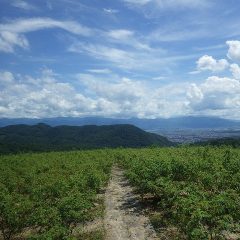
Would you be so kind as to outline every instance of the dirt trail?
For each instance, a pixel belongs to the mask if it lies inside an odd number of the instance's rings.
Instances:
[[[105,193],[105,207],[106,209],[104,222],[106,230],[106,240],[154,240],[158,239],[155,232],[151,226],[149,220],[143,213],[140,205],[135,194],[134,194],[132,189],[125,177],[124,178],[123,170],[115,166],[114,166],[112,170],[112,174],[111,179]]]

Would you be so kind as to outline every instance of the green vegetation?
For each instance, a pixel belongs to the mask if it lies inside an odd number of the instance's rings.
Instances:
[[[27,239],[35,240],[38,239],[44,240],[45,239],[74,239],[72,232],[78,225],[91,220],[101,213],[99,209],[97,195],[101,189],[107,183],[112,163],[111,153],[107,150],[97,150],[93,151],[56,153],[28,154],[24,154],[4,156],[0,157],[0,229],[5,240],[9,240],[15,237],[23,234],[27,235]],[[97,233],[99,237],[101,233]]]
[[[148,133],[132,125],[119,125],[97,126],[91,125],[79,127],[77,126],[65,126],[51,127],[45,124],[39,124],[34,126],[24,125],[14,125],[0,128],[0,154],[27,152],[63,151],[68,150],[93,149],[109,147],[107,148],[126,147],[144,147],[153,145],[160,146],[169,146],[173,144],[165,138],[156,134]]]
[[[9,240],[24,234],[23,239],[59,239],[103,239],[104,231],[98,230],[94,233],[83,233],[83,235],[76,235],[76,227],[81,228],[82,224],[91,221],[102,214],[101,206],[98,202],[98,194],[108,181],[111,167],[113,163],[117,163],[126,169],[126,175],[142,196],[142,201],[149,205],[150,199],[154,209],[154,213],[151,218],[154,226],[160,232],[174,228],[169,239],[188,239],[192,240],[225,239],[227,234],[240,233],[240,149],[225,147],[195,147],[161,148],[154,147],[141,149],[112,149],[64,152],[57,152],[36,154],[1,155],[0,160],[0,227],[5,240]]]
[[[197,142],[191,145],[205,146],[209,145],[210,146],[230,146],[236,148],[240,147],[240,138],[219,138],[221,139],[216,139],[205,141]]]
[[[136,186],[142,197],[147,194],[152,196],[156,204],[156,210],[159,216],[153,217],[154,225],[161,229],[171,225],[179,232],[183,239],[225,239],[224,234],[240,231],[240,150],[224,147],[220,148],[206,147],[183,147],[181,148],[147,149],[137,151],[131,150],[125,152],[119,157],[120,161],[127,170],[127,176],[132,184]]]

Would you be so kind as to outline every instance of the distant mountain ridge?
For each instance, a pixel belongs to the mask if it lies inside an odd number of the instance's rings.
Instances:
[[[104,125],[125,124],[129,124],[134,125],[142,129],[147,130],[162,129],[166,129],[199,128],[240,128],[240,121],[230,120],[221,118],[213,117],[206,117],[189,116],[185,117],[179,117],[164,119],[165,118],[151,119],[141,119],[137,118],[121,119],[114,118],[94,117],[85,117],[81,118],[73,117],[62,117],[52,118],[34,119],[26,118],[12,119],[4,118],[0,119],[0,128],[8,125],[23,124],[34,125],[40,122],[53,126],[65,125],[74,126],[95,125],[99,126]]]
[[[98,126],[94,125],[80,126],[62,126],[52,127],[45,124],[41,123],[36,125],[13,125],[0,128],[0,154],[10,153],[25,152],[57,151],[72,150],[85,149],[102,148],[107,147],[111,148],[120,147],[145,147],[154,145],[159,146],[170,146],[174,144],[166,138],[156,134],[146,132],[132,125],[118,125]]]

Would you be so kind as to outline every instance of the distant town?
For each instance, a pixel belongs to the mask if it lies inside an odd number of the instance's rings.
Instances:
[[[239,138],[240,136],[240,128],[236,129],[227,128],[211,129],[205,129],[207,128],[201,129],[189,129],[185,128],[187,129],[163,129],[151,130],[151,132],[159,134],[166,137],[171,141],[181,143],[191,143],[201,141],[205,141],[213,139],[222,138]]]

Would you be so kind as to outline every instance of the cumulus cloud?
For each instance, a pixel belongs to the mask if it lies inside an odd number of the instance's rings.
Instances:
[[[232,73],[232,77],[227,77],[211,76],[207,78],[204,82],[198,84],[194,83],[189,86],[187,92],[187,98],[189,102],[189,106],[194,114],[214,115],[229,118],[233,118],[240,119],[240,77],[240,66],[235,63],[229,64],[225,59],[215,60],[212,56],[206,55],[197,60],[197,72],[208,70],[216,73],[228,69]],[[238,59],[238,53],[240,45],[240,41],[227,41],[227,45],[229,46],[228,57],[232,60]]]
[[[240,41],[227,41],[226,43],[229,47],[228,53],[227,54],[228,58],[234,61],[240,61]]]
[[[149,118],[164,117],[168,117],[172,115],[179,115],[182,113],[187,111],[185,97],[184,93],[185,91],[185,86],[179,85],[169,85],[162,87],[156,88],[152,88],[145,82],[134,80],[127,78],[123,78],[116,76],[109,76],[109,79],[103,78],[97,78],[91,75],[80,74],[78,77],[79,81],[85,85],[91,95],[95,95],[101,99],[105,99],[105,101],[113,103],[115,107],[115,112],[118,112],[120,117],[142,117]]]
[[[193,104],[200,103],[198,102],[202,101],[203,97],[203,94],[201,90],[197,85],[193,83],[194,84],[191,84],[187,93],[187,95],[191,103]]]
[[[104,75],[94,71],[87,74],[77,74],[74,83],[61,81],[57,78],[60,76],[49,69],[43,69],[42,73],[39,77],[25,76],[8,72],[0,72],[0,117],[43,117],[66,116],[88,116],[93,115],[117,117],[136,117],[145,118],[168,117],[180,115],[197,114],[205,114],[227,117],[240,118],[239,114],[240,110],[240,81],[233,78],[220,77],[214,76],[208,78],[203,82],[198,84],[194,83],[185,83],[160,85],[162,87],[151,86],[145,81],[140,81],[119,76],[115,74],[111,73]]]
[[[240,80],[240,68],[238,64],[231,64],[230,67],[230,71],[231,71],[234,78]]]
[[[36,31],[43,29],[52,28],[59,28],[74,34],[88,36],[93,32],[89,28],[85,27],[78,23],[73,21],[60,21],[49,18],[31,18],[29,19],[17,19],[17,20],[2,24],[0,24],[0,51],[9,52],[14,52],[14,48],[17,46],[23,48],[28,48],[29,44],[24,34],[25,33]]]
[[[36,117],[59,116],[64,116],[68,115],[77,116],[84,112],[86,114],[94,110],[96,106],[95,101],[77,92],[75,88],[71,84],[58,81],[54,78],[52,73],[45,70],[43,74],[38,78],[33,78],[29,76],[14,75],[9,72],[0,72],[0,79],[1,92],[0,101],[0,117]]]
[[[117,82],[108,82],[107,84],[102,81],[96,81],[94,78],[90,79],[84,79],[86,78],[82,79],[87,88],[92,91],[96,94],[101,97],[103,97],[109,100],[124,101],[134,101],[144,96],[146,90],[144,86],[141,82],[137,81],[133,81],[127,78],[123,78],[118,80]]]
[[[189,88],[187,94],[189,101],[189,105],[193,110],[193,112],[201,114],[204,113],[204,114],[208,113],[222,116],[223,117],[228,117],[239,118],[240,102],[240,82],[235,79],[224,77],[223,78],[214,76],[208,78],[202,83],[198,85],[192,84]]]
[[[218,60],[214,59],[213,57],[208,55],[203,55],[197,62],[197,70],[201,72],[202,71],[206,71],[206,70],[214,72],[220,72],[228,68],[229,64],[227,60],[226,59],[222,59]]]
[[[78,74],[76,77],[78,81],[72,84],[58,80],[58,75],[48,69],[44,69],[41,75],[37,78],[4,72],[0,72],[0,86],[1,90],[0,101],[0,117],[43,117],[66,116],[81,116],[98,115],[102,116],[141,117],[149,118],[160,117],[166,117],[179,114],[186,111],[186,103],[184,96],[185,87],[170,85],[159,88],[154,88],[150,87],[144,82],[139,81],[113,75],[107,77],[101,75],[83,74]]]

